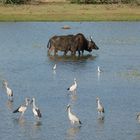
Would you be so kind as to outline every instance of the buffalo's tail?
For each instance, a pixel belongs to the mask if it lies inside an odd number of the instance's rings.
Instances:
[[[50,41],[49,39],[47,46],[47,48],[50,48]]]

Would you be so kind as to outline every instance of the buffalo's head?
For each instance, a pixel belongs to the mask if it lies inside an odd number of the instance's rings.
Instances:
[[[99,49],[93,40],[91,36],[90,39],[90,41],[88,43],[88,51],[91,52],[92,50],[93,49],[98,50]]]

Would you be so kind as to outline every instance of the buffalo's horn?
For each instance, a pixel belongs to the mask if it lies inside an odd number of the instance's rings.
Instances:
[[[93,38],[91,35],[90,37],[91,41]]]

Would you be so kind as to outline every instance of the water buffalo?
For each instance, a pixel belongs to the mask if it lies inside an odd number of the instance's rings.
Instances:
[[[90,41],[86,39],[82,33],[79,33],[75,35],[75,47],[74,48],[76,48],[76,52],[77,50],[80,56],[80,52],[81,50],[83,55],[85,49],[87,51],[90,52],[92,51],[92,49],[98,50],[99,49],[95,43],[92,39],[92,37],[90,37]],[[71,50],[72,52],[73,47],[72,46]]]
[[[82,33],[79,33],[75,35],[68,35],[58,36],[54,36],[51,38],[50,39],[47,46],[49,48],[48,52],[50,53],[53,49],[54,51],[55,56],[58,51],[63,51],[65,56],[69,50],[70,51],[72,55],[73,54],[75,55],[78,50],[78,54],[80,55],[82,51],[82,55],[84,53],[84,49],[85,50],[89,52],[91,52],[93,48],[94,49],[98,50],[99,49],[95,43],[92,39],[91,37],[90,40],[87,40]]]
[[[69,50],[70,51],[73,45],[74,46],[75,46],[74,41],[74,35],[65,35],[63,36],[53,36],[49,41],[47,47],[50,49],[48,51],[50,52],[54,50],[54,52],[55,56],[58,51],[63,51],[65,56]]]

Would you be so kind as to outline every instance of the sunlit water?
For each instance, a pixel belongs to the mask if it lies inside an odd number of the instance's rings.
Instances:
[[[140,110],[140,22],[86,22],[82,23],[76,22],[70,22],[26,23],[16,23],[0,23],[0,84],[4,78],[9,81],[9,86],[14,90],[14,102],[12,103],[8,101],[1,83],[0,90],[0,139],[4,140],[14,139],[21,140],[88,140],[140,140],[140,124],[136,119],[136,115]],[[84,56],[78,57],[73,57],[69,56],[65,57],[61,55],[55,57],[47,55],[47,48],[46,48],[49,38],[54,35],[75,34],[81,32],[87,37],[93,36],[93,39],[99,47],[98,51],[94,50],[91,54],[85,52]],[[40,121],[37,121],[34,117],[32,111],[32,106],[29,106],[27,111],[25,113],[23,119],[19,120],[20,114],[13,114],[12,111],[18,107],[23,102],[25,97],[36,97],[36,104],[40,109],[42,113],[42,117]],[[69,121],[66,110],[67,104],[71,104],[73,112],[79,117],[82,122],[82,126],[72,126]],[[99,119],[96,108],[96,96],[100,97],[105,109],[105,115],[104,120]],[[76,94],[72,95],[66,90],[73,82],[74,76],[77,80],[78,86]],[[68,25],[72,28],[69,30],[62,30],[63,25]],[[100,66],[103,72],[99,74],[97,72],[97,66]],[[55,63],[57,67],[56,71],[51,70]]]

